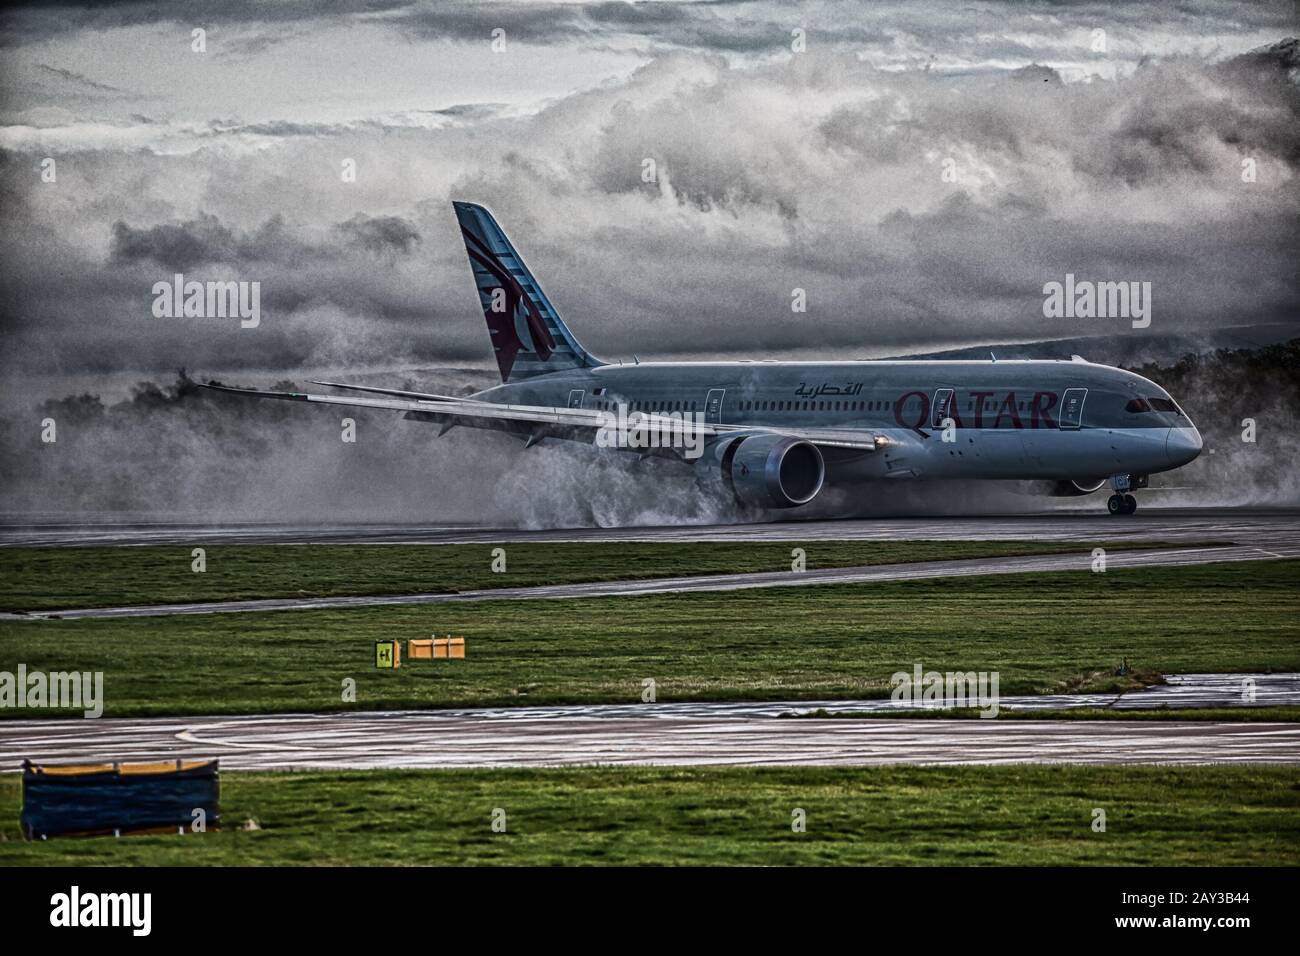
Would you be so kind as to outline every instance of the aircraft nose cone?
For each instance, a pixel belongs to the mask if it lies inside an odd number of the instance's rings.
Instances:
[[[1186,427],[1173,427],[1169,429],[1166,444],[1166,455],[1170,465],[1177,466],[1187,464],[1196,458],[1202,449],[1203,445],[1201,436],[1194,426]]]

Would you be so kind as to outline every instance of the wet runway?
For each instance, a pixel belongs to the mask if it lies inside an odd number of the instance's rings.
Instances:
[[[999,696],[999,707],[1004,710],[1047,710],[1089,708],[1136,710],[1159,708],[1186,708],[1272,706],[1300,706],[1300,673],[1260,674],[1226,674],[1164,675],[1164,684],[1123,692]],[[658,702],[652,708],[640,703],[623,704],[524,706],[439,710],[439,716],[500,720],[599,719],[622,717],[643,719],[714,718],[773,718],[822,711],[833,714],[882,713],[913,708],[918,705],[881,698],[784,701]]]
[[[849,712],[896,707],[888,700],[778,702],[674,703],[341,714],[190,718],[0,721],[0,771],[17,771],[23,759],[60,763],[219,757],[227,769],[526,767],[580,765],[828,765],[1044,763],[1129,764],[1272,763],[1300,766],[1300,723],[934,719],[783,719],[781,715],[818,710]],[[1276,675],[1189,675],[1169,677],[1169,685],[1123,695],[1068,695],[1038,698],[1002,698],[1001,708],[1091,706],[1117,707],[1249,705],[1243,681],[1253,681],[1254,705],[1300,703],[1300,674]]]
[[[343,524],[205,523],[140,519],[129,516],[3,516],[0,520],[0,546],[83,546],[171,544],[194,546],[219,543],[257,544],[326,543],[404,544],[491,543],[541,541],[658,541],[679,542],[745,540],[788,541],[833,540],[1038,540],[1082,541],[1122,539],[1177,542],[1234,541],[1267,547],[1271,543],[1295,542],[1300,536],[1300,510],[1163,508],[1145,506],[1134,516],[1112,517],[1105,512],[1104,496],[1097,495],[1080,505],[1041,513],[958,517],[901,517],[715,525],[534,530],[406,524]]]
[[[219,757],[224,768],[242,770],[499,767],[599,765],[829,765],[1061,763],[1186,765],[1212,763],[1273,763],[1300,766],[1300,724],[1207,722],[932,719],[829,720],[761,718],[572,718],[493,720],[425,714],[360,714],[332,716],[275,716],[177,721],[98,720],[0,723],[0,770],[16,770],[22,758],[53,762]]]

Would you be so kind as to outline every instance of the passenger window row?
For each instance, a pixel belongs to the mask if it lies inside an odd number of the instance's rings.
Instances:
[[[630,402],[606,401],[599,401],[594,404],[596,408],[602,410],[616,410],[620,404],[625,405],[631,411],[693,411],[697,409],[697,402],[681,400],[671,401],[648,401],[634,400]]]
[[[890,404],[884,401],[856,401],[852,402],[842,401],[797,401],[747,400],[740,403],[740,411],[876,411],[883,410]]]

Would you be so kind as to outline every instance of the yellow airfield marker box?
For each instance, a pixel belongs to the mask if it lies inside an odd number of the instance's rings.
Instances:
[[[399,640],[386,640],[375,642],[375,667],[385,669],[396,669],[400,667],[401,655]]]
[[[444,637],[433,637],[429,639],[411,639],[407,641],[408,657],[413,660],[436,659],[463,659],[465,655],[465,637],[450,636]]]

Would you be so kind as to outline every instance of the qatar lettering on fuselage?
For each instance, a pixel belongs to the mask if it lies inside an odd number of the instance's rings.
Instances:
[[[973,407],[970,420],[963,420],[957,393],[945,390],[948,396],[941,409],[939,419],[951,418],[956,428],[1056,429],[1059,425],[1052,412],[1059,400],[1058,393],[1051,391],[1035,391],[1022,412],[1016,392],[1008,391],[999,401],[995,391],[973,391],[966,394]],[[928,394],[919,390],[905,393],[893,402],[894,421],[899,425],[916,431],[936,425],[931,419],[931,400]],[[920,399],[915,416],[905,413],[907,402],[914,397]],[[986,401],[991,399],[991,404],[986,411]]]

